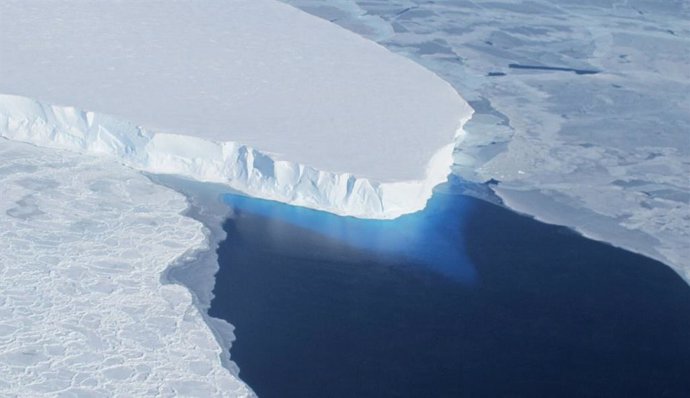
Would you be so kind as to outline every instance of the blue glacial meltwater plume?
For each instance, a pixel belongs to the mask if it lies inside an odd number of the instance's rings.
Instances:
[[[240,216],[243,212],[271,219],[271,233],[280,234],[280,226],[286,223],[320,235],[358,250],[365,251],[379,259],[393,259],[396,264],[410,264],[424,267],[469,285],[475,283],[477,279],[476,271],[465,252],[462,236],[465,231],[463,223],[456,220],[464,220],[463,215],[470,211],[470,202],[458,195],[436,192],[423,211],[402,216],[393,220],[370,220],[338,216],[330,213],[234,194],[225,194],[224,199]]]

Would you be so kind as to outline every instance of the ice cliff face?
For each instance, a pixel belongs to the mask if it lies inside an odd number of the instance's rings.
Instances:
[[[453,142],[472,111],[469,106],[447,82],[423,67],[345,29],[274,0],[247,0],[184,2],[126,0],[115,2],[52,2],[46,7],[35,1],[0,2],[0,94],[23,96],[1,98],[2,136],[35,144],[109,155],[134,168],[157,173],[176,173],[201,180],[225,183],[250,195],[357,217],[389,218],[423,208],[435,184],[445,180],[449,170]]]
[[[107,115],[85,111],[69,107],[54,106],[24,97],[0,95],[0,136],[37,145],[111,157],[132,168],[153,173],[177,174],[203,181],[223,183],[252,196],[331,212],[342,215],[366,218],[392,218],[422,209],[431,195],[433,187],[446,179],[452,164],[453,142],[442,148],[429,161],[424,179],[407,181],[379,182],[349,174],[324,171],[299,163],[275,159],[272,155],[235,142],[218,142],[198,137],[149,131],[126,121]],[[465,118],[458,121],[456,140],[462,139],[462,125],[472,116],[469,110]]]

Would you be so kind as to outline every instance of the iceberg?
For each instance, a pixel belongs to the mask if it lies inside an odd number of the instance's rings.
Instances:
[[[128,1],[113,3],[69,2],[40,7],[40,2],[5,2],[0,5],[0,52],[4,55],[0,67],[0,134],[6,138],[51,147],[108,156],[141,171],[182,175],[204,181],[221,182],[250,195],[345,215],[367,218],[392,218],[424,208],[434,186],[446,180],[451,168],[453,147],[463,136],[462,126],[472,116],[472,109],[447,82],[415,63],[353,33],[274,0],[237,0],[227,2],[181,3]]]

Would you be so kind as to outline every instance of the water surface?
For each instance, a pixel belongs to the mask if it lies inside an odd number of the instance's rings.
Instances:
[[[239,196],[226,197],[237,214],[224,224],[229,237],[219,248],[220,267],[210,314],[235,324],[237,339],[230,354],[241,370],[240,376],[262,397],[690,397],[690,289],[671,269],[654,260],[581,237],[565,228],[546,225],[499,207],[465,196],[437,193],[426,211],[390,222],[356,220]]]

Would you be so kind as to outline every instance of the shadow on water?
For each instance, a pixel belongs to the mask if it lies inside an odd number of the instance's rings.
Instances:
[[[237,196],[226,197],[236,214],[224,224],[229,238],[218,249],[220,266],[210,314],[235,324],[237,339],[230,354],[241,370],[240,376],[263,397],[690,397],[690,288],[674,272],[659,262],[581,237],[565,228],[547,225],[466,196],[437,192],[426,211],[391,222],[363,221]]]

